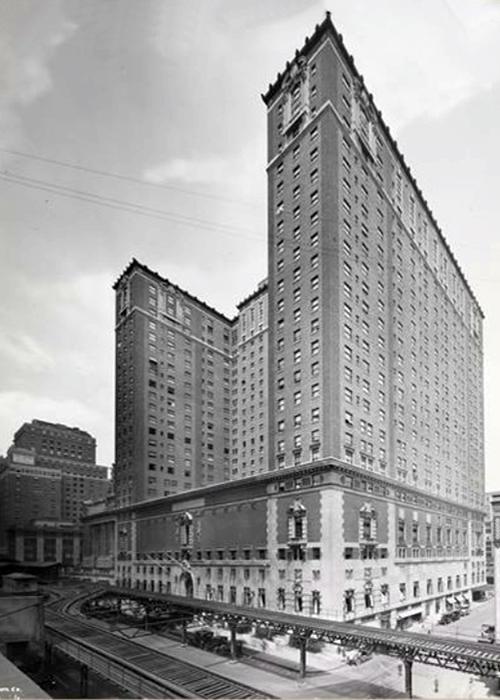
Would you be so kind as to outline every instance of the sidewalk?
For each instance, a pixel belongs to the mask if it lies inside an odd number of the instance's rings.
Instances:
[[[350,697],[391,697],[404,695],[394,691],[363,680],[363,667],[348,667],[337,652],[323,652],[316,654],[308,653],[307,678],[288,678],[240,661],[235,662],[198,648],[183,646],[180,642],[157,635],[134,638],[134,642],[181,660],[208,669],[236,682],[247,684],[263,694],[271,694],[279,698]],[[291,661],[298,661],[299,654],[298,650],[287,648],[285,658]],[[261,655],[264,663],[271,658],[279,663],[279,657],[266,652]],[[364,684],[369,686],[362,692]]]

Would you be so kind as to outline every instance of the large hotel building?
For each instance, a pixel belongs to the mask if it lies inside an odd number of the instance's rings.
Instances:
[[[127,585],[180,592],[269,607],[396,625],[465,604],[484,583],[484,484],[481,308],[328,14],[263,96],[268,115],[268,279],[240,308],[236,319],[227,319],[134,261],[117,283],[117,399],[116,510],[88,516],[100,551],[89,551],[93,564],[105,554],[111,577]],[[117,549],[101,535],[105,531],[123,533]]]

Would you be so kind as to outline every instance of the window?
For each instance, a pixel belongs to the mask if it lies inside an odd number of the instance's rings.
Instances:
[[[311,615],[319,615],[321,611],[321,596],[320,591],[314,589],[311,593]]]

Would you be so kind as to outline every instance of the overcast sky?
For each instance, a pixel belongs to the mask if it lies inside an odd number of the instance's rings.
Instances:
[[[499,256],[500,188],[497,165],[500,161],[500,2],[491,0],[177,0],[0,0],[0,451],[6,452],[16,427],[33,418],[59,421],[89,430],[98,440],[98,462],[110,465],[113,460],[113,282],[133,256],[229,315],[266,274],[266,242],[265,109],[260,96],[328,9],[386,119],[485,312],[485,389],[487,488],[500,490],[500,413],[496,394],[500,389]]]

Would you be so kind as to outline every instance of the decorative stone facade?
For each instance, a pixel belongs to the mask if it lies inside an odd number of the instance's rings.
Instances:
[[[482,512],[450,503],[336,460],[322,460],[314,463],[138,504],[90,514],[85,521],[84,562],[91,576],[136,589],[179,594],[265,608],[396,627],[465,604],[485,583]]]

